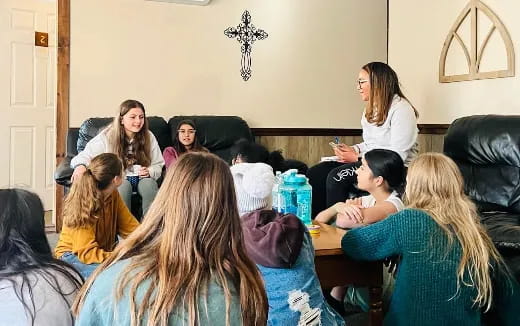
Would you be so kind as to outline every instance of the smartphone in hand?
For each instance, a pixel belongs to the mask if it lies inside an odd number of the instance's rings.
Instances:
[[[329,142],[329,145],[334,148],[338,147],[339,143],[339,139],[336,135],[336,137],[334,137],[334,141],[333,142]]]

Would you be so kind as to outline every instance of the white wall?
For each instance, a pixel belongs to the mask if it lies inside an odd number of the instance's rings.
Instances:
[[[439,83],[438,74],[439,59],[446,36],[462,10],[469,0],[444,0],[428,1],[406,0],[391,0],[389,10],[389,38],[388,61],[398,74],[404,87],[405,94],[409,97],[420,112],[420,123],[450,123],[457,117],[476,114],[520,114],[520,79],[517,72],[515,77],[447,83]],[[496,13],[508,30],[516,51],[516,65],[520,66],[520,21],[517,16],[520,11],[520,0],[485,0],[484,2]],[[503,52],[490,50],[488,60],[495,61],[502,61]],[[463,71],[465,60],[455,60],[459,66],[455,67],[452,60],[451,71]]]
[[[362,107],[355,85],[359,68],[370,60],[386,61],[387,27],[386,0],[357,1],[349,0],[214,0],[207,6],[194,6],[139,0],[91,0],[87,1],[71,1],[71,51],[70,126],[78,126],[86,118],[94,116],[112,116],[122,100],[129,98],[139,99],[144,103],[149,115],[158,115],[168,118],[174,115],[190,114],[240,115],[253,127],[307,127],[358,128]],[[240,47],[238,42],[227,38],[222,32],[229,26],[237,26],[245,8],[251,12],[253,24],[269,33],[269,38],[254,43],[252,57],[252,78],[245,83],[240,76]]]

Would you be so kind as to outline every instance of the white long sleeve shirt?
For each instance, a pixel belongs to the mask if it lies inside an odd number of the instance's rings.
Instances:
[[[105,129],[89,141],[85,147],[86,148],[71,160],[71,166],[74,168],[79,165],[83,165],[87,166],[94,157],[102,153],[113,152],[109,145],[107,134],[107,129]],[[155,137],[151,131],[147,131],[150,138],[151,160],[151,164],[148,168],[151,177],[156,180],[161,176],[163,167],[165,163],[158,143]]]
[[[394,151],[400,155],[407,167],[411,161],[418,154],[418,145],[417,140],[418,134],[417,121],[414,110],[408,101],[395,95],[392,102],[387,118],[381,126],[378,126],[374,123],[369,123],[363,113],[361,122],[363,133],[363,142],[355,145],[359,148],[361,155],[373,149],[386,149]]]

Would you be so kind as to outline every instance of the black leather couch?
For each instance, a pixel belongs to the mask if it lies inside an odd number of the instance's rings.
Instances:
[[[464,178],[466,192],[478,207],[482,222],[499,251],[515,276],[520,280],[520,116],[481,115],[458,118],[450,126],[444,140],[444,153],[453,159],[459,167]]]
[[[212,152],[228,162],[230,161],[230,147],[239,139],[243,138],[253,141],[254,139],[250,129],[246,121],[236,116],[177,116],[173,117],[167,122],[161,117],[152,116],[147,118],[149,123],[149,128],[156,138],[162,151],[168,146],[171,146],[176,133],[176,129],[179,122],[185,119],[190,119],[194,121],[197,127],[197,136],[202,145]],[[72,158],[85,148],[86,144],[103,129],[112,122],[112,118],[90,118],[83,122],[80,128],[69,128],[67,136],[67,151],[66,156],[57,168],[54,175],[56,183],[67,188],[70,186],[70,180],[73,170],[70,164]]]

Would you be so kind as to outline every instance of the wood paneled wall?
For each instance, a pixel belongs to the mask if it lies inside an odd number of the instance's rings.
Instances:
[[[282,150],[284,157],[287,158],[300,160],[306,163],[309,167],[318,163],[323,156],[330,156],[334,155],[331,147],[328,143],[334,140],[332,136],[283,136],[268,135],[264,136],[255,136],[256,142],[265,146],[269,151],[278,150]],[[427,152],[443,152],[444,134],[419,134],[418,139],[420,153]],[[347,144],[354,144],[362,141],[362,136],[339,136],[340,142]]]

